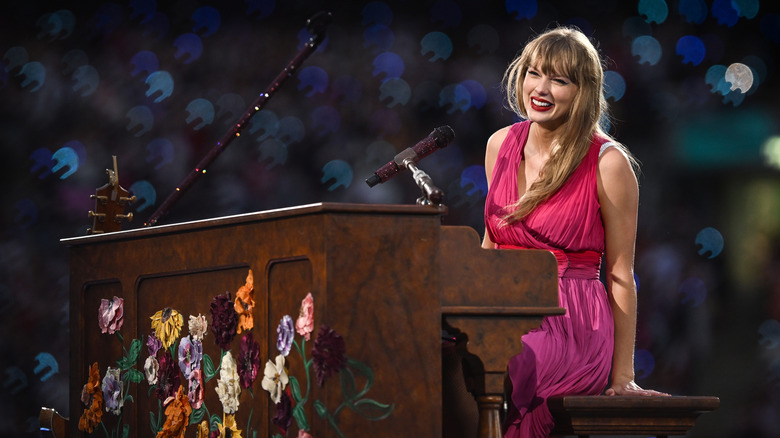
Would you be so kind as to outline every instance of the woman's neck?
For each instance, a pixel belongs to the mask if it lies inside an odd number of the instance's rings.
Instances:
[[[539,124],[533,121],[530,128],[530,134],[532,139],[532,143],[536,150],[532,152],[548,157],[549,157],[558,134],[557,130],[551,130],[543,127]]]

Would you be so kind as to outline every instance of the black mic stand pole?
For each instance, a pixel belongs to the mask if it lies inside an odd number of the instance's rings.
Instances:
[[[297,70],[309,55],[314,52],[325,37],[325,31],[332,19],[332,15],[328,12],[319,12],[307,21],[306,25],[307,31],[313,35],[299,52],[277,76],[267,88],[265,92],[261,94],[231,128],[217,143],[176,188],[144,224],[144,226],[155,226],[163,216],[167,215],[171,207],[200,176],[206,173],[206,169],[229,144],[235,138],[239,136],[241,131],[252,116],[261,109],[270,98],[287,79],[294,75]]]

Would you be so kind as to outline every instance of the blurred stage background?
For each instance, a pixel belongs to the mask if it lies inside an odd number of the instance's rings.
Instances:
[[[609,128],[643,163],[636,267],[640,298],[636,378],[641,385],[679,394],[720,396],[720,410],[702,417],[691,437],[775,437],[780,431],[780,121],[779,110],[780,4],[766,0],[657,0],[319,1],[271,0],[173,1],[133,0],[73,2],[31,0],[0,5],[0,111],[2,231],[0,242],[0,436],[36,436],[39,407],[48,406],[77,419],[83,407],[68,406],[68,259],[60,238],[85,235],[94,190],[106,183],[112,155],[118,156],[120,184],[138,196],[131,228],[138,228],[310,38],[304,28],[306,20],[322,9],[334,13],[325,41],[161,222],[171,223],[320,202],[413,204],[420,193],[407,172],[371,189],[363,181],[378,167],[443,124],[454,127],[456,141],[418,163],[446,193],[447,224],[469,225],[481,234],[485,187],[483,152],[489,134],[515,120],[504,107],[498,87],[504,68],[530,37],[555,23],[577,25],[595,39],[608,62],[606,84],[614,118]]]

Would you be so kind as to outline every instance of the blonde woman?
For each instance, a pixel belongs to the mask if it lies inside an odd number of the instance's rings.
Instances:
[[[557,28],[536,36],[509,66],[503,79],[512,111],[525,120],[499,130],[491,136],[487,144],[485,164],[489,185],[485,208],[484,248],[515,249],[544,249],[552,251],[558,261],[560,306],[566,309],[566,315],[545,318],[540,327],[523,337],[523,349],[508,365],[507,393],[511,394],[504,426],[506,437],[548,437],[554,423],[545,402],[549,396],[573,394],[663,395],[656,391],[642,389],[635,383],[633,358],[636,324],[636,287],[633,274],[638,202],[638,184],[634,170],[635,162],[627,150],[601,129],[599,123],[607,110],[602,88],[603,72],[601,58],[590,40],[579,29]],[[600,281],[602,255],[606,285]]]

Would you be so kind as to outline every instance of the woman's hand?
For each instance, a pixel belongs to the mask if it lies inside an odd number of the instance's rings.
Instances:
[[[670,394],[665,393],[653,390],[644,389],[642,388],[632,380],[625,384],[614,384],[606,390],[605,395],[610,396],[620,395],[623,396],[670,396]]]

